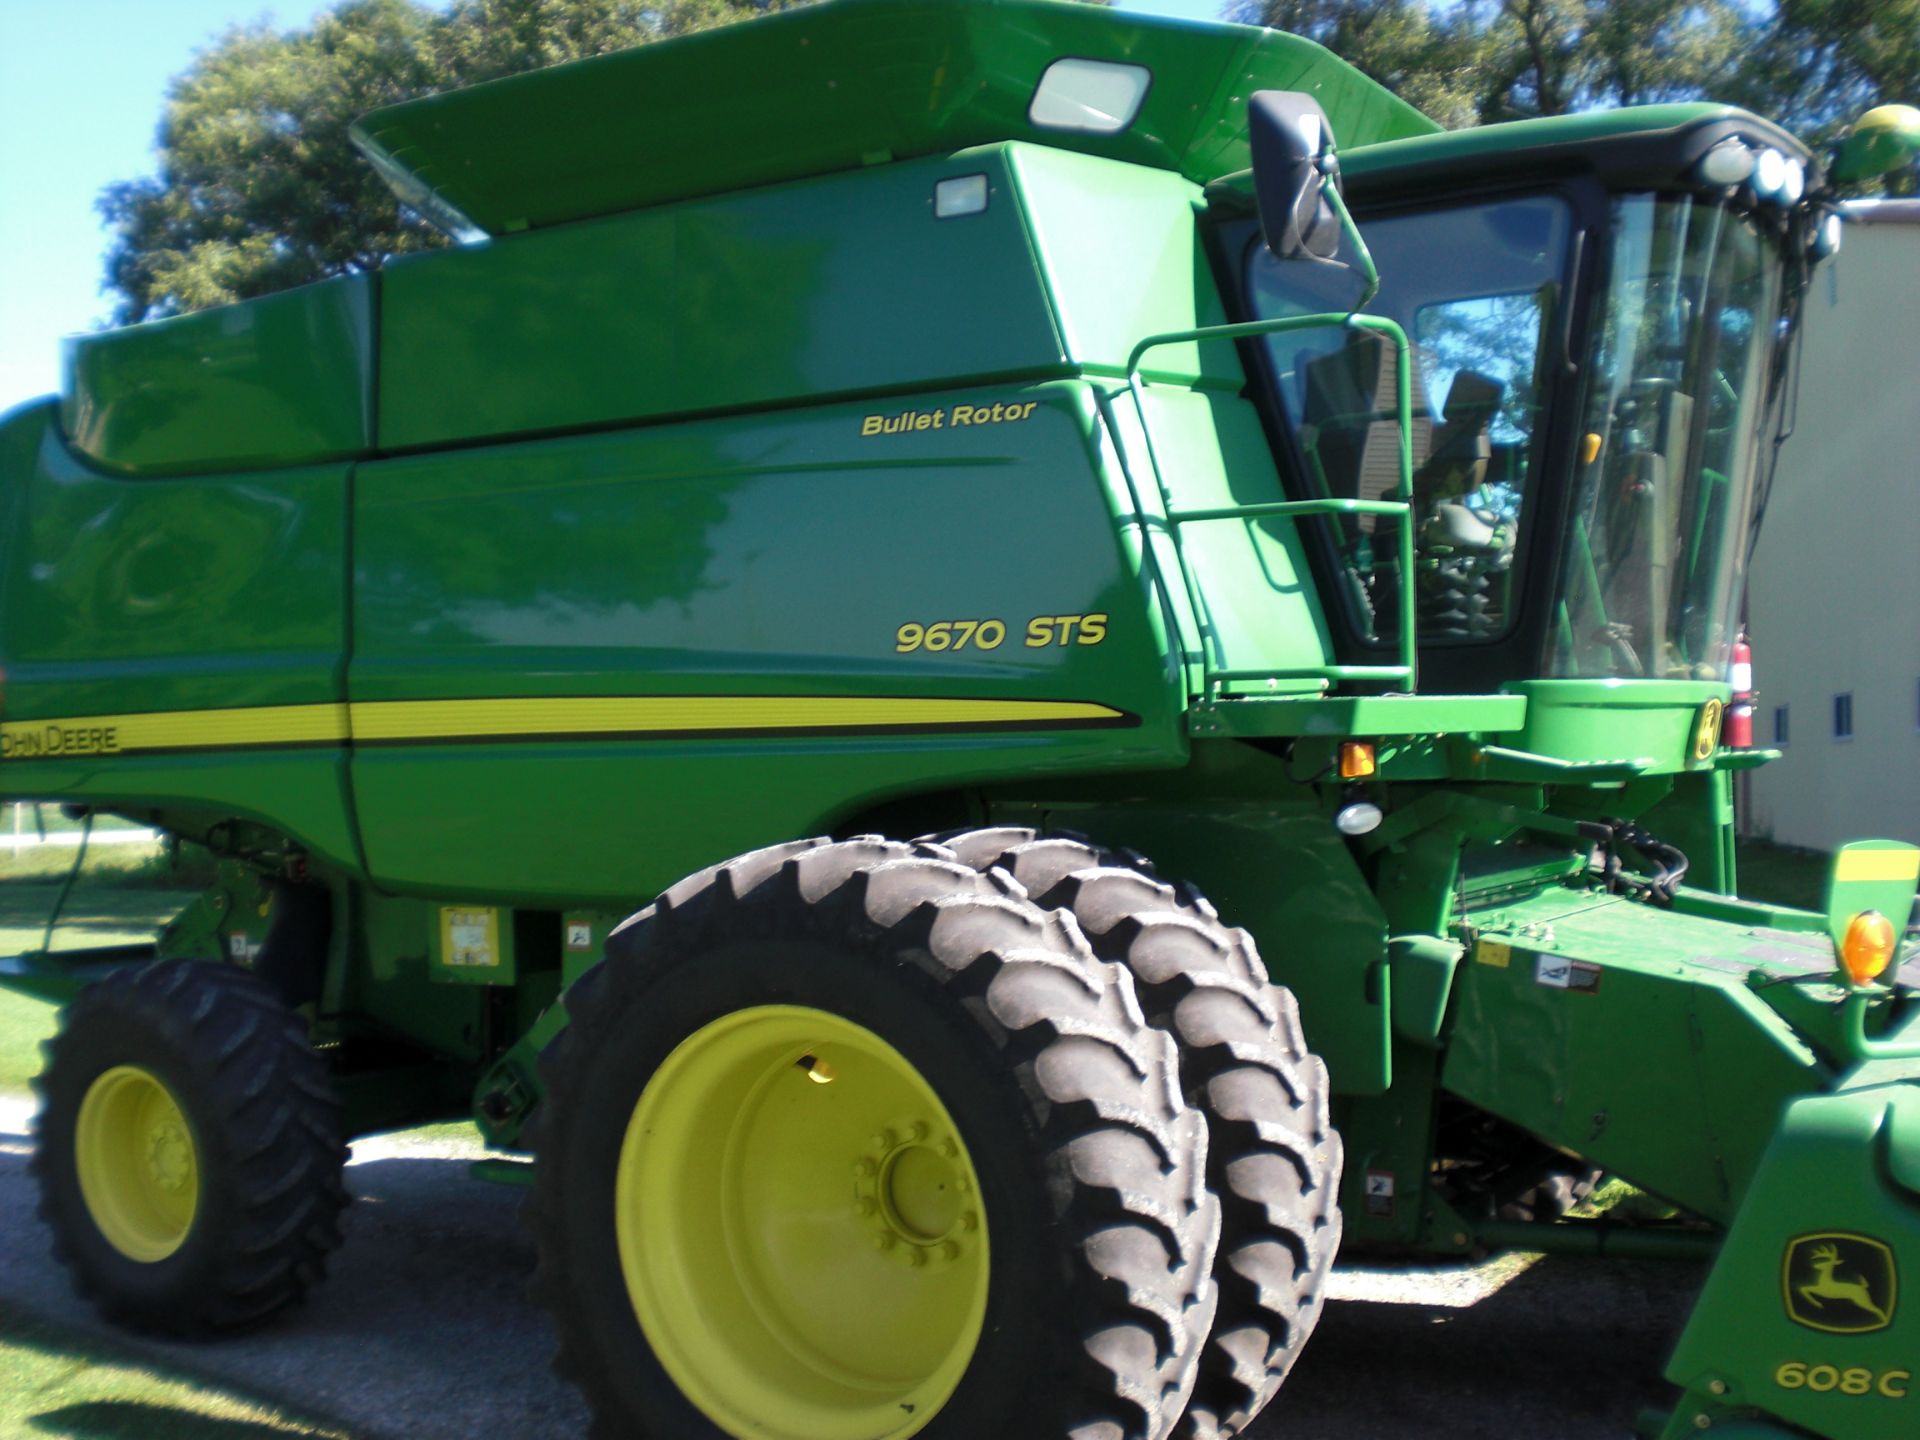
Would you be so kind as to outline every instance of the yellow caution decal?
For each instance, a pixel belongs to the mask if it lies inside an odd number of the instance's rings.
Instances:
[[[1920,848],[1875,849],[1847,848],[1836,858],[1835,878],[1842,882],[1868,881],[1873,882],[1906,882],[1920,880]]]

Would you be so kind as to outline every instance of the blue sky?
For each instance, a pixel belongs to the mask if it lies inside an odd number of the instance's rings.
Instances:
[[[93,328],[109,314],[112,301],[99,290],[107,239],[93,205],[103,187],[153,170],[152,144],[168,80],[188,64],[194,53],[231,26],[263,18],[283,28],[303,24],[334,0],[0,0],[0,411],[58,388],[60,337]],[[1121,0],[1121,8],[1200,18],[1217,15],[1223,0]]]

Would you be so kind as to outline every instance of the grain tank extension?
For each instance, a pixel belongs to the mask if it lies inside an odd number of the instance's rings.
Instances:
[[[0,792],[146,820],[215,850],[221,879],[148,950],[34,953],[0,964],[0,984],[71,1001],[47,1066],[36,1166],[52,1227],[82,1286],[127,1324],[198,1334],[254,1324],[304,1294],[337,1241],[347,1137],[468,1113],[500,1153],[481,1173],[525,1185],[562,1359],[608,1432],[665,1437],[1225,1437],[1245,1431],[1302,1353],[1337,1247],[1463,1256],[1501,1247],[1715,1257],[1649,1434],[1885,1440],[1920,1433],[1920,1030],[1908,933],[1920,848],[1870,839],[1838,853],[1825,914],[1738,897],[1730,777],[1769,756],[1721,743],[1733,620],[1789,401],[1801,296],[1839,236],[1829,184],[1910,153],[1900,116],[1882,116],[1830,158],[1739,109],[1676,104],[1445,132],[1326,51],[1294,36],[1026,0],[839,1],[375,112],[356,137],[399,194],[462,242],[361,276],[72,342],[63,395],[0,418]],[[1681,1218],[1644,1226],[1568,1214],[1601,1167],[1664,1199]]]

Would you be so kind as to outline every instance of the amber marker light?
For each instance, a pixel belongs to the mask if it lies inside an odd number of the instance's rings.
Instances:
[[[1349,741],[1341,745],[1339,755],[1339,775],[1342,780],[1355,780],[1369,778],[1375,775],[1378,769],[1375,746],[1369,742]]]
[[[1879,977],[1891,963],[1896,943],[1895,931],[1891,921],[1878,911],[1868,910],[1855,915],[1849,924],[1841,948],[1841,962],[1854,985],[1867,985]]]

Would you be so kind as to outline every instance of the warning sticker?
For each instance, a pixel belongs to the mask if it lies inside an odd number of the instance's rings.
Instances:
[[[1537,959],[1535,978],[1539,986],[1595,994],[1600,988],[1602,970],[1598,965],[1549,954],[1540,954]]]
[[[472,910],[442,909],[443,940],[443,964],[453,967],[496,968],[500,963],[498,944],[498,912],[492,909]]]
[[[1364,1177],[1364,1197],[1366,1213],[1378,1216],[1392,1216],[1395,1209],[1395,1179],[1393,1173],[1385,1170],[1368,1170]]]
[[[566,948],[575,951],[583,951],[592,949],[592,928],[590,923],[582,922],[568,921],[566,925]]]
[[[1477,946],[1475,954],[1477,963],[1494,968],[1509,968],[1511,961],[1511,947],[1505,943],[1488,939],[1482,939]]]

